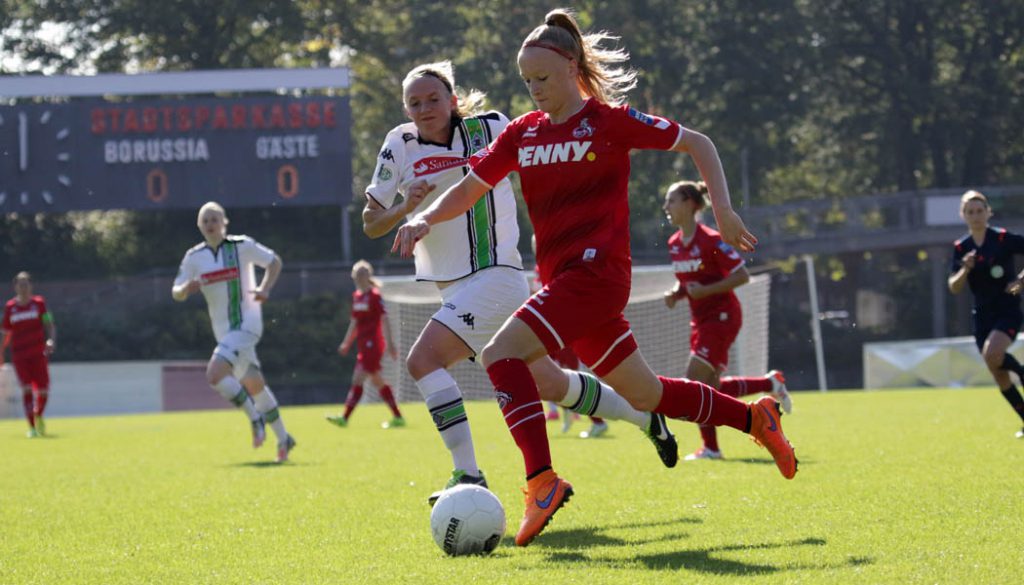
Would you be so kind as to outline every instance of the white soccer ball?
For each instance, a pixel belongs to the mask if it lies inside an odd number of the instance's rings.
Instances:
[[[431,530],[435,542],[447,555],[454,556],[490,553],[497,547],[505,531],[506,525],[505,512],[499,499],[487,489],[479,485],[462,484],[445,491],[436,502],[431,512]]]

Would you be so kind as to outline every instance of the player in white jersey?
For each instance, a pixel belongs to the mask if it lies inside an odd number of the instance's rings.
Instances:
[[[447,448],[451,453],[455,470],[444,489],[463,483],[487,484],[477,464],[461,392],[447,368],[465,359],[475,357],[510,316],[531,295],[517,247],[519,235],[514,194],[509,181],[505,178],[488,191],[465,215],[437,225],[427,237],[415,244],[416,279],[437,282],[442,298],[442,306],[427,323],[411,350],[406,362]],[[475,91],[464,97],[457,96],[450,62],[444,61],[415,67],[403,81],[403,106],[410,121],[390,131],[380,152],[372,183],[366,188],[366,204],[363,215],[365,233],[372,238],[384,236],[406,217],[413,215],[468,173],[468,158],[488,145],[509,122],[498,112],[477,113],[485,96]],[[589,374],[561,369],[546,356],[530,364],[542,397],[584,414],[634,422],[653,441],[664,464],[672,468],[678,459],[676,443],[662,416],[637,411],[610,388]],[[442,494],[439,490],[427,500],[432,504]]]
[[[277,462],[285,462],[296,442],[286,430],[279,413],[277,400],[263,378],[255,351],[263,330],[261,304],[266,301],[281,271],[283,261],[273,251],[247,236],[226,235],[227,221],[223,207],[212,201],[200,207],[197,223],[205,241],[186,252],[173,285],[172,296],[176,301],[183,301],[196,292],[202,292],[206,300],[213,330],[217,343],[207,367],[206,375],[208,383],[225,398],[245,411],[251,422],[253,446],[260,447],[265,439],[265,423],[270,423],[278,440]],[[265,270],[262,280],[256,285],[254,266],[259,266]]]

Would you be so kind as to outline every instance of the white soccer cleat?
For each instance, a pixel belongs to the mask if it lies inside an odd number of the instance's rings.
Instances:
[[[713,450],[706,447],[702,447],[695,452],[685,456],[684,460],[688,461],[703,460],[701,459],[719,460],[723,459],[722,451]]]
[[[771,380],[773,388],[771,394],[780,404],[784,412],[789,415],[792,411],[792,400],[785,383],[785,379],[783,373],[777,370],[772,370],[765,375]]]

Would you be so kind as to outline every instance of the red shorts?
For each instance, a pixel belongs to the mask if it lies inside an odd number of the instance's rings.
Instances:
[[[707,363],[720,372],[724,372],[728,368],[729,354],[729,349],[734,342],[742,326],[742,311],[738,310],[718,312],[699,321],[691,321],[690,345],[691,349],[691,359],[695,357]]]
[[[578,370],[580,365],[580,360],[571,347],[567,347],[550,356],[560,367],[571,370]]]
[[[630,292],[630,282],[604,277],[582,266],[577,266],[560,273],[516,311],[515,316],[529,326],[544,345],[549,355],[553,356],[566,347],[571,347],[579,358],[598,376],[605,376],[638,348],[630,327],[623,314]]]
[[[44,355],[24,359],[14,360],[13,365],[22,387],[27,387],[34,386],[40,389],[48,389],[50,381],[48,371],[48,358]]]
[[[360,342],[357,357],[356,365],[368,373],[374,373],[381,370],[381,363],[384,346],[383,342],[375,341],[371,340],[366,342]]]

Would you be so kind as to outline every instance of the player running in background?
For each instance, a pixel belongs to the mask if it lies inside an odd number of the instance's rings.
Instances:
[[[13,280],[16,295],[6,303],[0,330],[0,339],[4,339],[11,347],[11,360],[22,389],[24,412],[30,428],[26,434],[30,438],[45,435],[46,428],[43,416],[48,399],[50,381],[47,361],[56,349],[56,328],[51,314],[47,309],[44,297],[33,294],[31,275],[27,272],[19,272]]]
[[[696,381],[658,377],[643,360],[623,312],[629,298],[631,279],[628,196],[629,154],[632,149],[658,149],[689,153],[709,187],[712,204],[725,241],[749,251],[757,241],[731,207],[723,170],[714,144],[705,136],[671,121],[614,104],[635,84],[635,73],[612,67],[629,58],[624,51],[601,48],[599,42],[613,37],[605,33],[582,35],[571,13],[556,8],[528,35],[518,54],[519,71],[538,109],[512,121],[487,149],[474,156],[472,172],[398,230],[393,248],[405,255],[437,225],[462,215],[511,172],[517,171],[537,239],[539,276],[546,284],[509,319],[481,354],[511,433],[523,455],[527,480],[525,514],[515,538],[517,546],[529,545],[573,493],[572,485],[558,476],[553,469],[538,387],[528,365],[569,345],[594,373],[626,396],[634,408],[699,423],[730,426],[752,435],[771,452],[784,478],[794,477],[798,462],[781,428],[779,404],[769,395],[750,405]]]
[[[405,423],[391,389],[381,372],[381,361],[385,348],[392,359],[397,360],[397,350],[394,343],[390,324],[380,292],[381,283],[374,278],[372,265],[364,260],[359,260],[353,266],[351,275],[357,289],[353,292],[349,327],[337,352],[342,356],[346,356],[354,342],[358,344],[358,352],[351,387],[346,398],[344,414],[326,417],[329,422],[344,428],[363,394],[363,384],[368,377],[378,390],[379,395],[392,411],[393,419],[383,424],[384,428],[404,427]]]
[[[677,280],[672,290],[665,293],[665,305],[671,310],[681,298],[688,298],[691,313],[690,330],[690,356],[686,378],[708,384],[723,393],[736,397],[759,393],[772,393],[787,414],[791,412],[792,405],[782,372],[774,370],[762,377],[722,377],[728,366],[728,353],[742,326],[742,307],[733,289],[748,283],[750,277],[743,260],[736,250],[723,241],[719,233],[698,221],[697,215],[705,206],[706,185],[702,182],[680,181],[671,185],[666,192],[663,208],[671,224],[679,228],[668,240],[669,252]],[[695,452],[686,456],[686,460],[722,458],[715,425],[699,424],[703,445]]]
[[[973,331],[977,347],[1003,396],[1024,422],[1024,400],[1009,376],[1012,370],[1024,381],[1024,368],[1008,350],[1019,331],[1024,317],[1020,305],[1021,280],[1012,282],[1015,272],[1013,254],[1024,254],[1024,236],[999,228],[991,228],[988,223],[993,214],[986,197],[982,193],[972,190],[962,194],[960,212],[970,232],[954,243],[951,273],[947,284],[953,295],[962,292],[966,283],[974,296],[973,317]],[[1017,438],[1024,438],[1024,429],[1016,433]]]
[[[205,241],[186,251],[172,288],[172,297],[179,302],[198,292],[204,295],[217,344],[207,365],[206,376],[210,386],[226,399],[245,411],[251,422],[253,448],[261,446],[265,438],[265,422],[270,424],[277,438],[277,462],[285,462],[296,443],[285,427],[279,413],[277,400],[263,378],[255,348],[263,332],[262,303],[266,301],[283,268],[281,258],[271,250],[247,236],[226,235],[228,220],[222,207],[216,202],[209,202],[200,207],[197,224]],[[262,279],[256,286],[254,266],[265,269]]]
[[[514,194],[508,179],[500,179],[479,193],[478,200],[435,226],[429,235],[407,249],[415,256],[416,279],[437,282],[443,304],[424,327],[407,357],[407,366],[453,459],[454,470],[444,489],[460,483],[487,484],[477,462],[462,392],[447,369],[460,361],[475,357],[508,318],[531,294],[517,247],[519,235]],[[425,208],[444,190],[466,176],[469,157],[486,147],[506,126],[509,120],[497,111],[481,112],[484,95],[474,91],[459,97],[449,61],[419,65],[408,74],[402,84],[404,109],[411,122],[397,126],[389,133],[380,152],[372,184],[366,188],[366,203],[363,215],[365,233],[372,238],[384,236],[406,217]],[[539,384],[539,394],[579,413],[629,421],[641,428],[653,442],[663,463],[670,468],[678,459],[677,446],[662,417],[633,409],[621,396],[589,374],[562,370],[548,358],[535,361],[531,366]],[[432,504],[443,490],[427,498]]]

